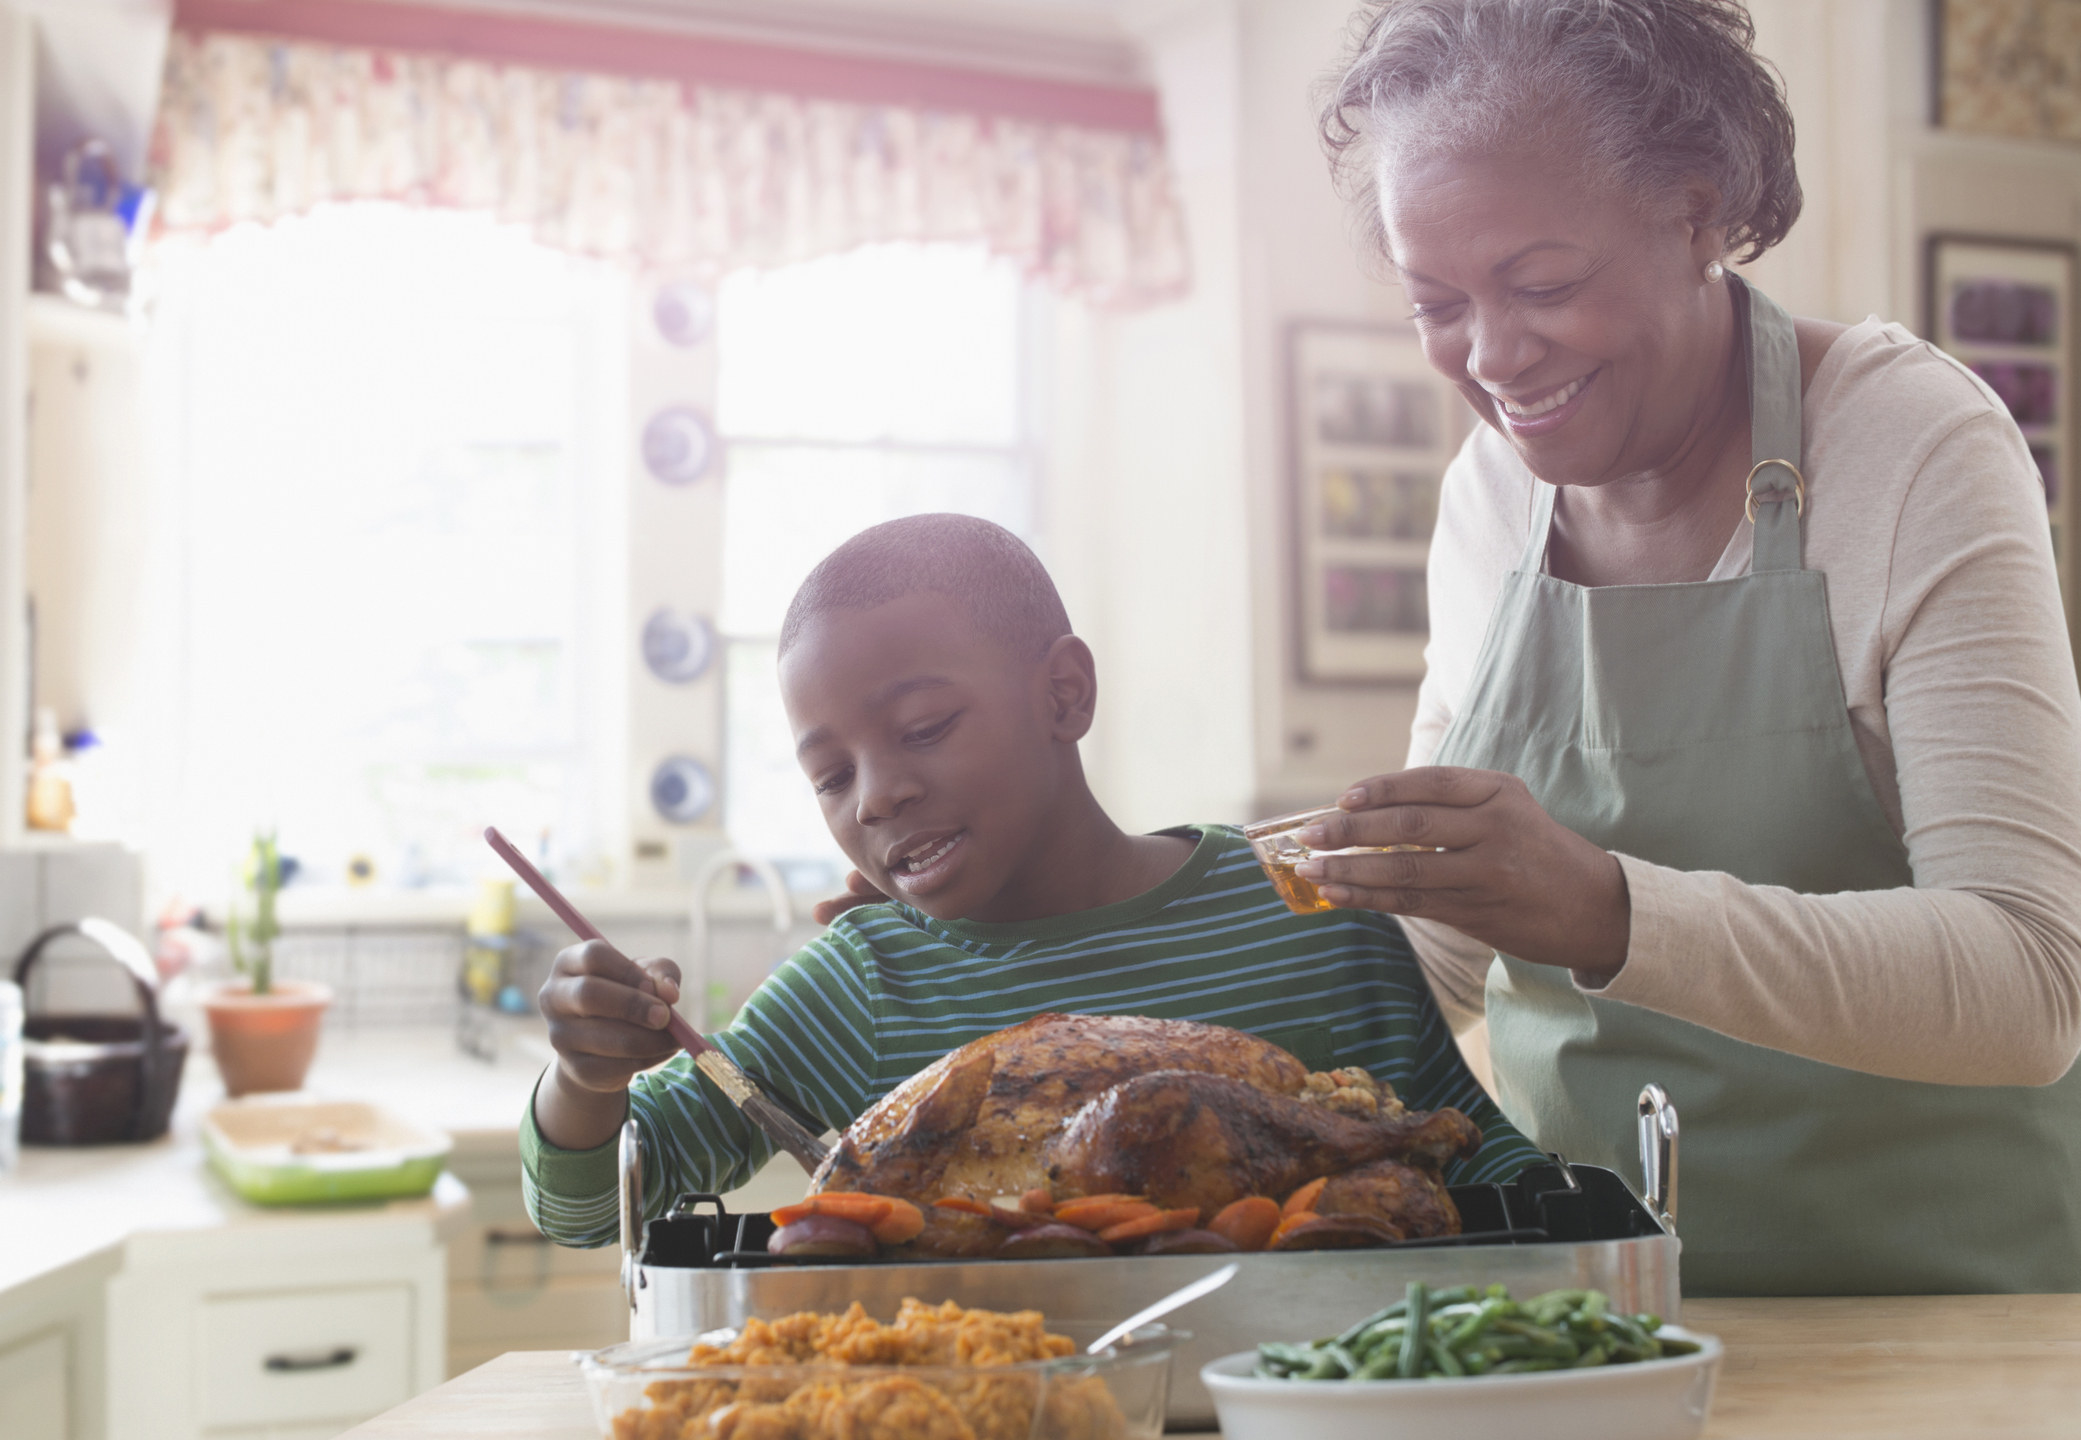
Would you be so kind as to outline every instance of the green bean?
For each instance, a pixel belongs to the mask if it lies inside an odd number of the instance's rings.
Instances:
[[[1430,1362],[1439,1371],[1448,1376],[1458,1377],[1465,1374],[1464,1368],[1452,1351],[1434,1336],[1426,1342],[1426,1355]]]
[[[1606,1364],[1610,1354],[1603,1345],[1595,1345],[1574,1361],[1572,1368],[1591,1368]]]
[[[1336,1337],[1336,1342],[1349,1345],[1364,1332],[1388,1321],[1405,1315],[1407,1310],[1406,1302],[1398,1302],[1364,1318]]]
[[[1489,1331],[1494,1324],[1502,1317],[1507,1301],[1492,1299],[1486,1301],[1471,1315],[1457,1326],[1446,1343],[1456,1352],[1463,1351],[1474,1341]]]
[[[1353,1368],[1343,1364],[1349,1357],[1341,1348],[1331,1345],[1321,1349],[1307,1368],[1296,1373],[1292,1378],[1311,1381],[1348,1378]]]
[[[1356,1353],[1369,1353],[1384,1343],[1399,1343],[1400,1337],[1407,1328],[1406,1320],[1400,1316],[1363,1331],[1348,1347]]]
[[[1512,1360],[1498,1365],[1492,1373],[1524,1373],[1553,1370],[1561,1368],[1559,1362],[1553,1359],[1536,1358]]]
[[[1315,1359],[1315,1352],[1309,1347],[1289,1345],[1260,1345],[1260,1364],[1278,1369],[1282,1375],[1305,1370],[1311,1366]]]
[[[1577,1289],[1553,1291],[1535,1298],[1526,1304],[1530,1316],[1536,1323],[1551,1325],[1583,1303],[1592,1292]]]
[[[1408,1286],[1406,1298],[1409,1321],[1408,1328],[1403,1337],[1397,1370],[1399,1377],[1405,1379],[1417,1378],[1421,1372],[1427,1328],[1429,1291],[1422,1281],[1411,1281]]]
[[[1359,1380],[1374,1380],[1398,1378],[1399,1358],[1399,1347],[1387,1347],[1383,1346],[1366,1362],[1352,1378]]]

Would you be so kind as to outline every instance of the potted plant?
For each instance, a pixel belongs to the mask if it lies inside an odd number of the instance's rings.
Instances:
[[[279,933],[274,905],[281,882],[281,858],[273,832],[257,834],[245,864],[242,888],[251,892],[251,917],[242,916],[240,901],[235,897],[227,913],[226,936],[230,957],[241,978],[216,990],[205,1001],[215,1059],[229,1095],[300,1089],[317,1047],[323,1014],[333,997],[329,987],[315,982],[278,980],[273,973],[273,944]]]

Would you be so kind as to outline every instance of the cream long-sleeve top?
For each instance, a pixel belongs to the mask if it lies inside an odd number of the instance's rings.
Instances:
[[[1807,567],[1825,574],[1832,636],[1851,726],[1881,807],[1906,844],[1915,884],[1896,890],[1811,895],[1619,855],[1631,896],[1631,939],[1622,969],[1597,995],[1683,1019],[1747,1042],[1882,1076],[1949,1084],[2034,1085],[2058,1080],[2081,1050],[2081,706],[2037,469],[2019,432],[1994,394],[1959,364],[1897,326],[1869,319],[1842,334],[1824,356],[1804,395]],[[1517,563],[1529,533],[1536,481],[1501,436],[1479,425],[1445,475],[1428,580],[1432,629],[1408,764],[1428,764],[1467,689],[1503,578]],[[1460,1023],[1479,1014],[1493,951],[1446,925],[1405,921],[1446,1012]],[[1751,526],[1741,522],[1709,578],[1739,577],[1751,568]]]

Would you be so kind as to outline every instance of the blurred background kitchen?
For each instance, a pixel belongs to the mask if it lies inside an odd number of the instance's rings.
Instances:
[[[629,953],[678,956],[694,1021],[714,1028],[813,927],[807,911],[844,873],[793,760],[771,672],[782,608],[813,560],[865,525],[919,510],[966,510],[1007,524],[1037,547],[1100,660],[1104,697],[1085,760],[1111,813],[1138,828],[1293,810],[1402,759],[1426,634],[1423,569],[1438,480],[1470,417],[1422,364],[1399,292],[1361,262],[1317,151],[1311,85],[1338,52],[1350,0],[0,0],[0,909],[0,1106],[0,1436],[327,1436],[506,1349],[599,1346],[627,1333],[614,1258],[549,1247],[524,1220],[514,1126],[548,1052],[531,1000],[564,933],[478,839],[499,824]],[[2074,243],[2081,232],[2081,4],[2074,0],[1753,0],[1761,50],[1783,70],[1797,118],[1806,214],[1759,280],[1795,314],[1894,318],[1960,353],[2007,398],[2039,456],[2064,574],[2072,579]],[[355,1108],[264,1135],[274,1101],[207,1123],[228,1092],[298,1085]],[[741,1199],[759,1204],[801,1184],[785,1158]]]

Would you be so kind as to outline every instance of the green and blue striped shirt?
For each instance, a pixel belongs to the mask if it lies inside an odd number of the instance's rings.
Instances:
[[[1115,905],[1016,925],[941,921],[894,902],[856,908],[775,971],[713,1042],[737,1063],[788,1090],[800,1107],[839,1131],[919,1069],[969,1042],[1044,1012],[1139,1015],[1223,1025],[1257,1034],[1290,1050],[1313,1071],[1359,1065],[1392,1087],[1414,1109],[1458,1108],[1481,1126],[1485,1142],[1476,1157],[1450,1167],[1449,1182],[1506,1180],[1544,1156],[1504,1118],[1464,1065],[1396,919],[1363,910],[1294,915],[1277,895],[1237,831],[1223,827],[1192,827],[1198,842],[1184,866],[1157,888]],[[646,1215],[659,1214],[680,1192],[723,1192],[745,1183],[775,1149],[683,1055],[632,1082],[629,1103],[646,1143]],[[531,1103],[523,1123],[524,1190],[529,1214],[546,1235],[571,1246],[609,1244],[617,1234],[615,1145],[568,1152],[547,1144],[534,1126]]]

